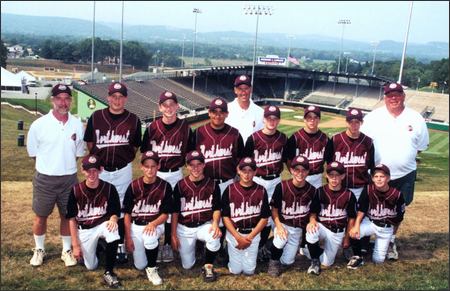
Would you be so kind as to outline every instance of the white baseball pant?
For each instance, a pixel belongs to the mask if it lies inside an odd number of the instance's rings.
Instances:
[[[250,246],[244,250],[240,250],[236,248],[237,242],[233,235],[227,231],[226,238],[228,250],[229,257],[229,261],[228,266],[230,273],[234,274],[238,274],[243,273],[246,275],[253,275],[256,268],[258,249],[260,238],[260,234],[254,237]],[[241,235],[245,236],[248,234],[243,234]]]
[[[262,186],[266,189],[268,196],[268,201],[270,202],[274,192],[276,185],[281,182],[281,176],[272,180],[266,180],[260,177],[254,176],[253,181]],[[272,226],[273,226],[273,221],[272,217],[269,217],[267,227]]]
[[[132,181],[132,163],[128,163],[125,167],[116,171],[110,172],[104,170],[100,173],[99,177],[100,179],[109,183],[115,186],[117,191],[119,195],[121,208],[123,207],[123,202],[126,190]],[[120,218],[124,218],[124,213],[121,213]]]
[[[360,226],[360,238],[374,234],[375,234],[375,243],[372,258],[373,263],[383,263],[385,259],[391,238],[393,234],[393,226],[387,227],[380,227],[376,225],[372,222],[366,217],[365,217],[362,222]]]
[[[348,188],[355,196],[356,197],[356,201],[358,201],[359,198],[364,188],[365,187],[361,187],[359,188]]]
[[[164,226],[165,225],[161,224],[156,227],[156,231],[149,235],[143,233],[145,225],[137,225],[133,223],[131,225],[131,237],[133,241],[134,247],[133,255],[134,263],[135,267],[140,270],[144,269],[148,263],[146,254],[145,250],[147,249],[151,250],[157,248],[159,245],[159,240],[160,236],[164,233]]]
[[[323,174],[321,173],[318,174],[310,175],[306,177],[306,181],[310,183],[310,184],[316,188],[320,188],[323,184],[322,180],[323,176]]]
[[[158,177],[164,180],[170,184],[173,190],[178,182],[179,181],[183,179],[183,177],[182,168],[179,168],[179,170],[172,172],[164,172],[158,171],[157,174]],[[169,223],[171,222],[171,214],[169,214],[167,219],[166,222]]]
[[[297,251],[302,239],[302,228],[298,227],[293,227],[283,224],[282,224],[288,233],[287,238],[283,240],[277,233],[277,227],[274,227],[273,231],[274,235],[273,242],[274,246],[279,249],[283,249],[283,252],[280,261],[283,265],[290,265],[294,263]]]
[[[96,255],[96,250],[99,238],[104,238],[108,244],[121,238],[120,237],[117,229],[111,233],[107,228],[107,220],[99,225],[89,229],[78,229],[78,234],[84,262],[85,265],[88,270],[93,270],[97,268],[98,264],[98,259]]]
[[[318,231],[313,233],[307,232],[306,235],[306,241],[313,244],[319,241],[319,240],[324,241],[323,247],[324,251],[320,257],[320,261],[322,265],[326,266],[330,266],[334,263],[336,255],[338,250],[342,244],[343,239],[345,235],[345,231],[337,233],[333,232],[324,226],[319,222],[318,225]]]
[[[221,196],[222,199],[222,196],[226,188],[234,182],[234,179],[230,179],[228,180],[227,180],[223,182],[218,185],[220,190]],[[223,227],[224,225],[222,219],[222,217],[219,222],[219,227]]]

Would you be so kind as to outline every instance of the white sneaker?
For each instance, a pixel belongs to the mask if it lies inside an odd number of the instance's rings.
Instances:
[[[388,249],[387,255],[387,259],[390,260],[398,260],[399,255],[398,254],[397,247],[395,243],[390,242]]]
[[[43,249],[38,249],[34,248],[33,250],[34,252],[33,256],[30,261],[30,264],[33,266],[39,266],[43,264],[43,260],[44,258],[46,253],[45,252]]]
[[[158,268],[156,267],[150,268],[152,267],[146,267],[145,269],[147,276],[148,280],[154,285],[160,285],[162,284],[162,280],[158,273]]]
[[[72,251],[70,250],[66,251],[63,251],[61,254],[61,260],[64,261],[66,267],[74,266],[77,265],[77,261],[73,255]]]

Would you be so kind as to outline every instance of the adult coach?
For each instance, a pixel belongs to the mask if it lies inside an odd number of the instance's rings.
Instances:
[[[416,158],[418,153],[427,149],[429,142],[429,136],[427,127],[424,118],[417,112],[405,106],[405,93],[401,84],[397,83],[385,84],[384,91],[384,95],[385,106],[379,108],[371,112],[365,116],[361,131],[373,139],[375,150],[375,164],[384,164],[390,169],[391,179],[389,185],[395,187],[403,194],[406,206],[413,202],[414,187],[417,170]],[[388,259],[394,260],[398,260],[398,254],[395,242],[395,235],[398,229],[399,225],[394,230],[394,234],[391,241],[388,252]]]
[[[264,110],[253,102],[250,98],[252,90],[251,77],[244,75],[239,75],[234,82],[234,92],[236,96],[235,100],[229,103],[228,106],[229,113],[224,122],[237,129],[238,129],[243,139],[244,144],[249,136],[254,132],[261,130],[264,126],[263,120]]]
[[[78,183],[76,158],[84,156],[83,126],[80,120],[69,113],[72,101],[71,90],[67,85],[58,84],[53,87],[51,100],[53,108],[49,113],[39,118],[32,123],[27,137],[27,149],[29,156],[36,160],[35,167],[36,171],[33,180],[33,197],[32,208],[35,214],[32,228],[35,242],[34,254],[29,263],[34,266],[42,265],[45,254],[44,244],[47,227],[47,218],[52,212],[56,202],[60,216],[60,232],[63,244],[63,249],[61,257],[66,266],[74,266],[77,262],[73,256],[71,249],[71,239],[69,225],[69,221],[65,218],[68,199],[72,186]]]
[[[100,179],[114,185],[118,192],[122,209],[126,189],[132,181],[132,162],[138,149],[141,144],[141,122],[137,116],[125,109],[125,105],[128,99],[127,88],[123,83],[117,82],[112,82],[108,88],[108,107],[94,112],[88,120],[84,138],[87,143],[88,150],[91,154],[95,154],[101,159],[104,169],[100,174]],[[124,263],[127,259],[123,242],[124,235],[123,212],[118,222],[121,239],[119,243],[118,263]]]

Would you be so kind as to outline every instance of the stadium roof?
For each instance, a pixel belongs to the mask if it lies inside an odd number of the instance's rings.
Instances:
[[[18,76],[2,67],[1,68],[1,86],[4,87],[22,87],[21,80],[22,79]]]

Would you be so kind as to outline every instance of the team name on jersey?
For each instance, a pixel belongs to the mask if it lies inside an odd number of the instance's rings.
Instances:
[[[180,155],[182,151],[181,151],[183,144],[181,140],[178,145],[172,145],[168,143],[170,142],[166,140],[162,142],[158,145],[156,141],[155,140],[151,140],[150,142],[152,150],[158,153],[160,157],[180,156],[178,155]]]
[[[108,130],[105,135],[101,135],[99,129],[96,129],[95,131],[97,143],[97,148],[102,148],[112,146],[116,146],[125,145],[129,144],[130,130],[129,130],[124,134],[115,134],[115,130]]]
[[[384,206],[379,204],[377,204],[376,208],[369,209],[368,214],[368,215],[371,219],[378,220],[389,218],[394,218],[397,216],[397,212],[396,209],[384,208]]]
[[[300,155],[300,154],[308,158],[309,161],[313,163],[316,161],[321,160],[319,161],[323,160],[324,155],[325,151],[325,147],[320,151],[313,151],[313,149],[311,148],[307,148],[304,153],[300,153],[300,149],[298,147],[296,150],[296,155]]]
[[[352,166],[365,166],[366,162],[367,154],[367,152],[365,153],[361,156],[359,156],[352,152],[348,152],[344,155],[342,155],[342,153],[336,150],[335,155],[335,161],[341,162],[342,164]]]
[[[80,222],[97,219],[103,217],[107,212],[107,207],[108,203],[106,202],[105,201],[104,205],[96,207],[91,203],[86,203],[83,209],[79,209],[77,217],[77,220]]]
[[[237,208],[234,202],[230,203],[230,206],[231,216],[235,222],[246,219],[259,216],[261,214],[262,200],[259,204],[255,205],[251,205],[248,201],[246,202],[241,202],[241,204]]]
[[[200,200],[199,197],[195,197],[188,202],[186,202],[186,198],[185,197],[181,197],[181,215],[183,216],[187,216],[196,213],[198,213],[212,210],[212,201],[213,197],[211,194],[208,200]]]
[[[135,205],[133,208],[132,213],[136,215],[136,216],[140,216],[140,214],[142,214],[146,216],[155,215],[159,214],[159,210],[161,205],[161,200],[160,200],[155,204],[147,204],[146,205],[145,200],[139,200]]]
[[[275,152],[271,149],[268,150],[266,149],[263,154],[259,154],[259,150],[254,150],[254,155],[255,161],[258,167],[264,166],[266,165],[275,163],[280,161],[282,157],[282,153],[280,152]]]
[[[225,159],[233,157],[232,156],[233,144],[229,144],[231,145],[227,148],[221,148],[220,145],[213,145],[208,149],[207,150],[205,145],[200,145],[200,149],[205,158],[205,163],[212,161]]]
[[[346,209],[336,209],[336,205],[332,204],[327,204],[329,205],[325,208],[325,204],[321,204],[321,210],[319,214],[320,220],[322,221],[326,221],[343,219],[347,218],[347,213]]]
[[[282,200],[282,213],[284,218],[287,219],[293,219],[301,217],[304,217],[308,215],[310,210],[311,201],[306,205],[301,205],[301,203],[299,202],[293,203],[291,207],[287,207],[286,202]]]

